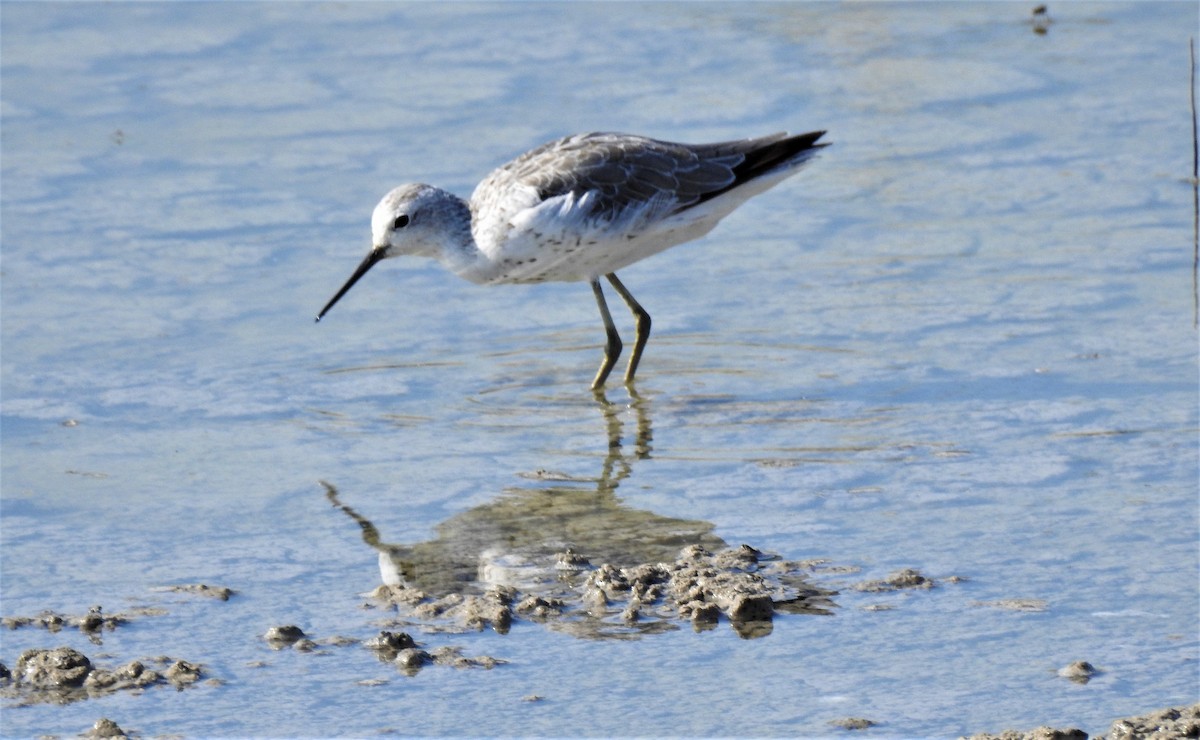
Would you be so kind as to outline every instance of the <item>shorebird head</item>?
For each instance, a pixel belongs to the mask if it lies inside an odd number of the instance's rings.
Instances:
[[[377,204],[372,216],[372,248],[343,286],[316,316],[318,322],[349,289],[377,263],[385,259],[406,255],[441,257],[447,238],[462,238],[457,232],[465,228],[469,235],[470,215],[464,204],[454,196],[437,188],[423,184],[408,184],[393,189]],[[466,211],[465,227],[460,211]]]
[[[453,196],[435,187],[423,184],[410,184],[397,187],[384,196],[374,210],[372,217],[372,251],[382,251],[381,259],[405,255],[437,256],[441,236],[445,231],[448,222],[444,216],[447,202],[458,200]]]

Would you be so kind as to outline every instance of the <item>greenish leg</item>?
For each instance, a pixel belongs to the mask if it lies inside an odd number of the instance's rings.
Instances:
[[[604,324],[607,337],[604,359],[591,386],[593,390],[601,389],[620,355],[623,345],[611,316],[598,280],[592,280],[591,284]],[[624,296],[623,287],[618,289]],[[614,281],[614,276],[610,275],[609,279]],[[614,283],[615,287],[620,283]]]
[[[633,314],[636,322],[635,344],[629,360],[624,380],[627,385],[632,382],[651,329],[651,317],[619,280],[614,272],[605,276],[625,302]]]

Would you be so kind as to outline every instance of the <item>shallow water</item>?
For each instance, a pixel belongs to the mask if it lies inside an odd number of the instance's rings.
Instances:
[[[1101,732],[1118,716],[1198,700],[1197,364],[1187,40],[1197,21],[1194,3],[1054,4],[1046,34],[1036,33],[1023,4],[807,5],[4,4],[2,34],[3,489],[0,498],[2,616],[162,605],[169,614],[137,620],[93,645],[75,630],[0,633],[0,660],[11,667],[24,649],[68,644],[109,665],[160,653],[201,663],[224,683],[59,705],[4,708],[3,735],[76,734],[102,715],[147,735],[547,734],[552,735],[822,735],[850,715],[880,722],[867,736],[940,736],[1051,723]],[[573,131],[613,128],[692,142],[784,130],[829,129],[834,146],[799,176],[749,203],[703,241],[676,248],[621,273],[656,321],[634,395],[614,384],[602,401],[587,391],[604,337],[588,288],[578,284],[481,289],[418,260],[380,265],[317,326],[311,318],[366,253],[369,209],[392,184],[419,179],[465,193],[493,166],[545,140]],[[527,522],[540,507],[576,495],[640,536],[647,522],[690,521],[686,530],[836,567],[819,582],[840,591],[832,616],[778,616],[768,637],[743,640],[727,625],[697,634],[689,626],[632,640],[589,640],[520,620],[509,633],[417,634],[417,640],[509,660],[491,671],[429,667],[409,678],[360,647],[275,653],[260,638],[269,626],[294,622],[316,637],[375,635],[380,613],[360,608],[381,574],[357,523],[325,499],[324,479],[390,543],[431,543],[456,523]],[[941,583],[931,590],[864,594],[852,586],[911,566]],[[555,545],[595,535],[593,520],[569,517],[524,534]],[[228,603],[154,590],[197,581],[236,589]],[[1079,659],[1104,671],[1084,686],[1054,674]],[[990,606],[1006,598],[1044,601],[1040,612]]]

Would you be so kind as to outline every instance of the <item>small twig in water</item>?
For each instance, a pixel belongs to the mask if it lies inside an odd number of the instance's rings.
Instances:
[[[1191,183],[1193,188],[1194,224],[1193,259],[1193,328],[1200,327],[1200,142],[1197,135],[1196,79],[1195,38],[1190,37],[1189,42],[1190,76],[1190,94],[1193,136],[1193,172]]]

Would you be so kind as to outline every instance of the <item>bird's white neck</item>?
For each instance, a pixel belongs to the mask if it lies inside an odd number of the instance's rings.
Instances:
[[[435,259],[458,276],[477,284],[493,282],[503,269],[489,254],[480,248],[474,233],[471,208],[467,201],[451,193],[439,190],[437,197],[437,207],[429,210],[435,214],[441,228],[435,227],[428,231],[429,239],[425,242],[429,249],[424,255]]]

